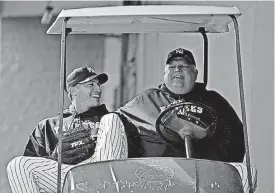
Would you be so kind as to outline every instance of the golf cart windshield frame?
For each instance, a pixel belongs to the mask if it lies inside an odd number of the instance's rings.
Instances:
[[[240,49],[239,30],[238,23],[236,17],[242,15],[237,8],[209,6],[162,6],[123,6],[111,7],[91,8],[64,10],[61,11],[56,20],[46,33],[49,34],[61,34],[61,56],[60,79],[60,87],[59,112],[63,112],[64,104],[64,90],[66,70],[66,37],[70,34],[84,34],[117,33],[191,33],[201,33],[204,41],[204,84],[207,85],[208,65],[208,46],[207,33],[223,33],[229,31],[228,25],[233,21],[236,39],[236,50],[240,97],[245,146],[246,161],[248,174],[249,192],[253,193],[252,184],[252,179],[250,167],[250,157],[248,141],[247,126],[245,106],[244,91],[242,70]],[[58,156],[58,193],[61,192],[61,153]],[[62,137],[63,113],[60,113],[59,132],[59,144],[62,144]],[[62,152],[62,146],[58,145],[59,152]]]

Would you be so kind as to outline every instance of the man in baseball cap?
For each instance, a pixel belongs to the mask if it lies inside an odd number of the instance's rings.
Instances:
[[[71,102],[70,107],[64,111],[63,115],[62,160],[62,179],[64,179],[66,173],[73,165],[91,162],[93,159],[104,160],[104,158],[93,156],[95,153],[95,149],[98,138],[105,140],[103,137],[98,137],[98,132],[100,125],[100,121],[103,116],[109,113],[104,104],[100,104],[101,90],[101,85],[105,83],[108,79],[107,73],[97,73],[90,67],[82,67],[74,70],[67,76],[65,89]],[[30,135],[24,150],[23,156],[19,156],[10,161],[7,167],[8,178],[11,186],[12,192],[41,192],[57,192],[57,169],[59,120],[58,116],[47,118],[39,122]],[[24,182],[26,181],[30,182],[32,186]],[[51,176],[50,182],[47,176]],[[15,179],[13,176],[17,176]]]
[[[68,96],[72,103],[72,104],[76,110],[80,113],[85,111],[89,108],[94,106],[98,106],[100,102],[101,92],[101,88],[100,90],[101,85],[107,82],[108,78],[107,74],[103,73],[97,73],[90,67],[82,67],[74,70],[67,76],[66,85],[66,91],[68,92]]]
[[[241,121],[228,101],[217,92],[212,90],[207,89],[205,84],[197,82],[198,71],[196,68],[196,63],[191,51],[181,48],[177,48],[168,54],[164,69],[164,77],[163,82],[156,88],[150,88],[139,94],[126,104],[118,109],[121,117],[125,117],[125,133],[130,130],[126,122],[132,123],[135,127],[135,131],[140,135],[127,135],[128,142],[127,151],[134,154],[138,157],[186,157],[183,139],[177,144],[171,142],[175,142],[180,134],[174,136],[173,140],[167,141],[161,129],[156,130],[156,122],[161,112],[165,109],[173,104],[177,104],[184,103],[184,109],[179,109],[177,116],[187,120],[189,122],[182,126],[179,130],[188,132],[192,129],[194,154],[194,158],[215,160],[229,162],[242,162],[244,157],[245,150],[244,145],[244,135]],[[199,119],[203,125],[207,125],[208,119],[214,129],[212,135],[197,135],[199,130],[197,126]],[[114,130],[121,131],[121,125]],[[109,120],[105,123],[116,122],[115,118],[113,121]],[[126,146],[117,147],[117,149],[121,149]],[[106,119],[110,114],[103,116]],[[194,117],[193,121],[190,117]]]
[[[188,50],[181,48],[177,48],[169,53],[166,61],[164,79],[165,86],[171,91],[176,94],[186,94],[190,92],[195,86],[198,72],[196,68],[196,63],[192,53]]]

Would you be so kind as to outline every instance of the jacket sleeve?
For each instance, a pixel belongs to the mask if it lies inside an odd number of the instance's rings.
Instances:
[[[134,98],[123,106],[118,109],[117,112],[118,112],[124,116],[128,119],[132,121],[134,121],[138,117],[142,116],[142,113],[140,113],[141,110],[140,106],[142,106],[141,101],[142,97],[141,93]]]
[[[24,156],[44,157],[47,155],[46,150],[44,136],[43,131],[42,131],[44,126],[43,122],[40,122],[35,128],[29,137],[27,144],[24,151]]]
[[[217,126],[216,133],[213,138],[214,148],[216,148],[216,151],[221,159],[221,161],[232,162],[242,162],[244,157],[245,151],[244,136],[243,129],[243,125],[241,121],[232,107],[222,96],[215,92],[216,96],[212,98],[217,99],[218,118],[219,120]]]

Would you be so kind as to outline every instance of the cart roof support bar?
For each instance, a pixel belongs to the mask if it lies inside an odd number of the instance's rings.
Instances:
[[[207,86],[208,80],[208,39],[206,33],[206,31],[204,27],[200,27],[198,31],[202,34],[204,42],[203,41],[204,45],[204,56],[203,54],[204,58],[204,74],[203,79],[205,87]]]
[[[63,125],[63,119],[64,99],[64,95],[66,68],[66,38],[69,33],[70,33],[70,29],[66,28],[66,25],[69,19],[70,18],[65,18],[62,24],[61,41],[61,57],[60,76],[60,85],[59,112],[59,120],[58,139],[58,144],[59,142],[58,149],[58,164],[57,183],[57,193],[61,193],[62,192],[61,179],[61,174],[62,156],[62,141],[63,129],[62,131]]]
[[[247,130],[246,111],[245,107],[244,88],[243,77],[242,72],[241,57],[240,48],[240,44],[239,31],[238,22],[235,16],[236,15],[228,15],[232,18],[234,25],[236,40],[236,44],[237,64],[238,68],[239,86],[240,95],[241,107],[242,117],[243,127],[245,146],[245,153],[248,177],[249,193],[253,193],[252,179],[250,165],[250,155],[249,151],[248,134]]]

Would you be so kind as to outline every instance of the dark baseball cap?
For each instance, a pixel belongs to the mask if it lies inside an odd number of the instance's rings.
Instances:
[[[100,84],[104,84],[108,79],[108,75],[104,73],[99,73],[101,74],[96,73],[91,67],[82,67],[75,69],[67,76],[66,83],[66,87],[65,89],[67,92],[68,88],[73,87],[80,83],[85,83],[90,81],[94,79],[96,79],[98,80]]]
[[[179,57],[183,57],[188,63],[193,65],[196,66],[195,60],[193,56],[192,52],[191,52],[188,50],[182,48],[178,48],[174,50],[169,53],[166,61],[166,64],[169,64],[174,58]]]

